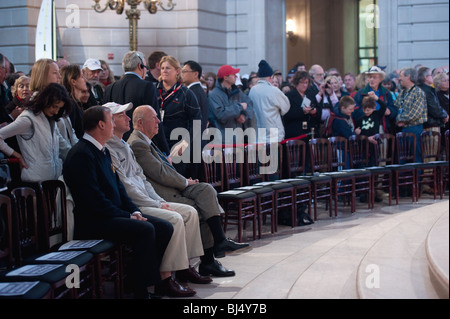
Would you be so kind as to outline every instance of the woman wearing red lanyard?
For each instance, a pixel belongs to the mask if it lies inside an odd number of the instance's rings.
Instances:
[[[186,141],[192,146],[194,140],[201,139],[201,136],[193,136],[195,131],[201,132],[201,129],[193,131],[194,120],[202,120],[201,119],[201,110],[195,95],[186,87],[181,82],[181,67],[179,61],[175,58],[171,56],[165,56],[160,60],[161,72],[160,81],[157,86],[158,94],[158,102],[160,106],[161,118],[169,147],[170,149],[183,138],[175,135],[171,140],[171,134],[174,129],[179,128],[185,128],[189,133],[189,140]],[[182,162],[174,165],[178,172],[188,178],[191,177],[196,178],[196,176],[191,176],[191,165]],[[190,147],[190,163],[193,163],[193,147]],[[201,125],[199,121],[196,125]]]

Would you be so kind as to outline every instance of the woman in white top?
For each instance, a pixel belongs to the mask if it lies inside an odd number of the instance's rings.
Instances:
[[[0,129],[0,150],[10,157],[14,157],[18,159],[22,167],[21,176],[22,181],[27,182],[37,182],[52,179],[58,179],[62,173],[62,162],[67,154],[71,146],[67,142],[61,135],[57,127],[56,122],[64,115],[70,113],[71,104],[67,90],[62,85],[55,83],[50,83],[31,100],[27,105],[27,109],[23,111],[15,121]],[[16,135],[22,155],[15,151],[6,144],[4,140],[12,136]]]

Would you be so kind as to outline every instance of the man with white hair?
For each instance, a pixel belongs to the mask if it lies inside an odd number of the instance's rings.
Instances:
[[[101,64],[98,59],[89,58],[85,62],[82,68],[82,74],[85,79],[90,95],[85,107],[88,108],[95,105],[102,105],[104,93],[102,88],[99,84],[100,79],[99,77],[102,69]]]
[[[203,255],[203,248],[200,235],[199,217],[196,209],[191,206],[179,203],[167,202],[157,194],[150,182],[148,182],[129,145],[122,138],[124,133],[129,131],[131,119],[124,113],[134,106],[130,103],[122,105],[112,102],[103,105],[111,110],[115,124],[113,137],[107,141],[106,146],[110,151],[112,163],[132,202],[137,205],[142,213],[169,221],[175,229],[164,254],[160,269],[163,282],[155,288],[155,293],[175,297],[192,297],[196,292],[188,287],[184,287],[178,283],[177,279],[189,281],[199,284],[206,284],[211,282],[212,278],[200,276],[196,270],[190,266],[189,260]],[[172,272],[176,273],[176,278],[172,278]]]
[[[122,60],[122,67],[125,73],[121,79],[113,83],[107,87],[105,92],[104,103],[113,102],[121,104],[131,103],[135,106],[130,110],[126,112],[127,116],[131,118],[135,107],[142,105],[149,105],[155,108],[159,119],[160,117],[160,110],[157,99],[158,95],[155,85],[150,81],[145,80],[148,68],[146,59],[143,53],[138,51],[129,51],[124,56]],[[163,153],[169,156],[170,150],[161,123],[159,124],[160,132],[155,138],[154,142]],[[133,123],[130,123],[130,131],[125,133],[123,139],[127,140],[133,129]]]

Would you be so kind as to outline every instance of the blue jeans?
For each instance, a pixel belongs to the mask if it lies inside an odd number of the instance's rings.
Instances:
[[[416,136],[416,147],[415,162],[422,162],[421,151],[421,149],[420,136],[423,131],[423,124],[418,125],[409,127],[406,127],[402,129],[402,132],[409,133],[414,133]]]

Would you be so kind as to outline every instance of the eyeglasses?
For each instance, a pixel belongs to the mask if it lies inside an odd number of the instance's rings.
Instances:
[[[282,76],[282,73],[274,73],[275,76]]]
[[[183,70],[180,72],[185,73],[192,73],[196,71],[187,70]]]

